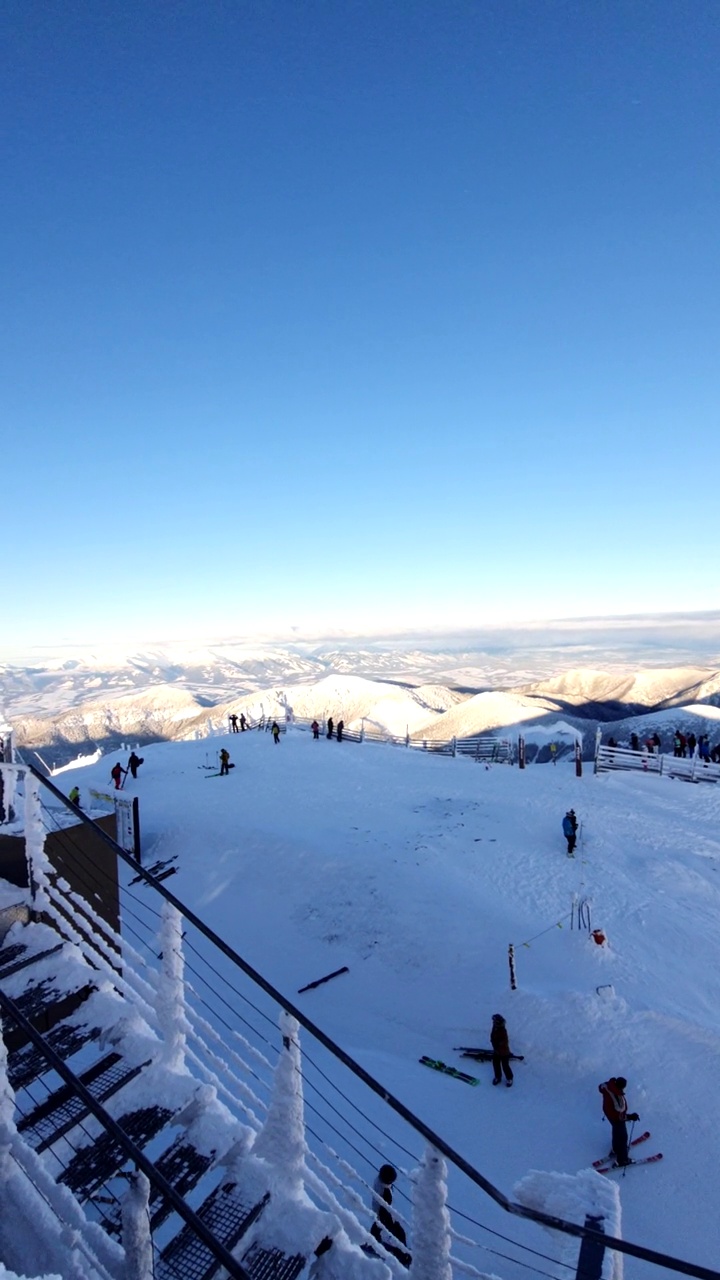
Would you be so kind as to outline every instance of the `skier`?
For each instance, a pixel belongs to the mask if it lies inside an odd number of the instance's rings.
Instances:
[[[502,1078],[504,1072],[507,1089],[512,1086],[514,1077],[510,1064],[510,1050],[508,1033],[504,1016],[495,1013],[492,1018],[492,1024],[490,1036],[493,1052],[492,1060],[494,1073],[493,1085],[500,1085]]]
[[[230,774],[229,773],[230,756],[226,748],[221,749],[219,754],[220,760],[220,774],[221,776]]]
[[[115,789],[121,789],[122,781],[125,772],[122,768],[120,762],[117,762],[111,771],[111,777],[115,785]]]
[[[311,725],[312,734],[314,739],[317,740],[319,739],[319,723],[315,719]]]
[[[244,713],[241,713],[240,718],[240,728],[242,732],[246,731],[247,725],[247,719]]]
[[[128,766],[134,780],[137,778],[137,771],[140,765],[144,764],[144,758],[137,757],[134,751],[130,755],[128,762]]]
[[[341,718],[337,725],[336,736],[338,742],[342,741],[344,728],[344,722]]]
[[[81,808],[80,799],[80,794],[78,786],[76,784],[69,793],[68,798],[76,807]]]
[[[386,1251],[396,1258],[404,1267],[409,1268],[412,1256],[405,1250],[398,1247],[392,1240],[398,1241],[402,1245],[406,1245],[406,1234],[402,1224],[393,1217],[389,1210],[392,1203],[392,1186],[398,1176],[395,1167],[383,1163],[373,1184],[373,1207],[377,1217],[370,1230],[370,1234],[383,1245]]]
[[[603,1113],[612,1125],[612,1149],[610,1154],[614,1156],[617,1166],[623,1166],[633,1163],[628,1154],[628,1144],[627,1121],[636,1122],[639,1118],[638,1112],[628,1113],[624,1091],[627,1086],[627,1080],[623,1077],[613,1077],[598,1086],[603,1100]]]
[[[232,733],[238,733],[238,719],[237,714],[232,713],[229,717],[229,720]]]
[[[630,739],[631,745],[631,749],[634,751],[639,751],[639,739],[637,733],[633,732]]]
[[[332,738],[333,734],[334,723],[332,718],[329,718],[327,722],[327,738],[330,739]]]
[[[271,730],[274,743],[279,745],[280,737],[280,729],[277,721],[273,721]]]
[[[574,810],[570,810],[565,815],[562,822],[562,829],[567,841],[567,850],[568,856],[572,856],[576,845],[577,833],[577,819]]]
[[[657,753],[660,754],[661,740],[659,735],[656,731],[653,735],[652,739],[656,749]]]

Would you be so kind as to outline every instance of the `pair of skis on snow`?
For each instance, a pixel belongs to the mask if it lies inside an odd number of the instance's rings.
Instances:
[[[620,1168],[627,1168],[645,1164],[655,1163],[663,1159],[663,1153],[657,1153],[648,1157],[637,1159],[631,1159],[628,1165],[621,1165],[612,1156],[604,1157],[593,1162],[593,1167],[598,1173],[605,1174]],[[629,1149],[634,1148],[648,1140],[651,1136],[650,1131],[646,1131],[629,1143]]]
[[[438,1060],[425,1055],[418,1060],[424,1065],[474,1086],[480,1085],[480,1079]],[[471,1058],[481,1062],[491,1062],[494,1055],[492,1049],[464,1047],[456,1047],[456,1051],[461,1052],[462,1056]],[[510,1054],[512,1060],[524,1061],[523,1055]]]
[[[607,1156],[593,1162],[592,1167],[599,1173],[604,1175],[619,1168],[635,1167],[639,1165],[655,1163],[663,1159],[663,1153],[657,1153],[651,1156],[639,1159],[631,1159],[628,1165],[619,1165],[612,1156]],[[459,1070],[437,1059],[425,1055],[419,1059],[421,1064],[473,1086],[481,1084],[479,1078]],[[471,1057],[479,1061],[491,1061],[494,1053],[491,1049],[464,1047],[456,1047],[463,1057]],[[650,1138],[650,1131],[646,1131],[629,1143],[629,1148],[635,1148]],[[524,1061],[524,1055],[511,1055],[512,1060]]]

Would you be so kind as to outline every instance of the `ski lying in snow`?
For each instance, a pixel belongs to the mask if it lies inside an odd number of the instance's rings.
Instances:
[[[629,1148],[634,1147],[648,1140],[651,1135],[650,1131],[646,1131],[632,1140],[628,1145]],[[613,1158],[612,1156],[607,1156],[593,1162],[593,1168],[597,1169],[608,1165]]]
[[[173,874],[177,873],[178,869],[177,867],[173,866],[157,875],[156,878],[157,882],[162,881],[168,878]]]
[[[474,1058],[479,1061],[488,1062],[492,1061],[495,1052],[490,1048],[477,1048],[465,1046],[456,1046],[453,1051],[460,1052],[462,1056]],[[524,1055],[511,1054],[509,1056],[511,1060],[520,1061],[524,1061]]]
[[[212,773],[206,775],[206,780],[210,778],[221,776],[227,776],[222,774],[219,770],[218,772]],[[235,764],[231,762],[228,766],[228,769],[231,770],[235,768]]]
[[[596,1170],[599,1174],[606,1174],[621,1168],[624,1169],[657,1162],[663,1159],[663,1153],[655,1153],[657,1154],[637,1160],[632,1160],[626,1165],[620,1165],[614,1162]]]
[[[460,1071],[453,1067],[448,1065],[441,1061],[433,1059],[427,1056],[424,1056],[419,1059],[420,1063],[440,1072],[467,1083],[473,1086],[477,1086],[480,1082],[478,1078]]]

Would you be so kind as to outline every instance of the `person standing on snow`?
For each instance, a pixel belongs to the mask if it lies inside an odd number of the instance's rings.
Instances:
[[[338,742],[342,741],[344,728],[344,722],[341,718],[337,725],[336,734],[336,738]]]
[[[568,856],[572,856],[576,845],[577,831],[577,819],[573,809],[567,812],[562,821],[562,827],[563,833],[567,841],[567,850]]]
[[[280,738],[280,729],[277,721],[273,721],[271,729],[273,740],[276,745],[279,744]]]
[[[638,1112],[628,1113],[625,1092],[627,1081],[624,1077],[613,1077],[598,1086],[602,1096],[603,1113],[612,1126],[612,1153],[618,1166],[624,1166],[632,1163],[628,1154],[628,1144],[627,1121],[636,1122],[639,1118]]]
[[[68,798],[72,804],[81,809],[80,798],[80,794],[78,786],[76,785],[69,791]]]
[[[492,1024],[490,1036],[493,1053],[492,1059],[494,1074],[493,1085],[500,1085],[502,1078],[504,1072],[507,1089],[512,1086],[514,1077],[510,1064],[510,1057],[511,1053],[508,1034],[505,1019],[500,1013],[492,1016]]]
[[[229,775],[230,756],[226,748],[221,749],[219,754],[220,762],[220,776]]]
[[[328,718],[327,725],[327,738],[331,739],[333,735],[334,722],[332,718]]]
[[[319,723],[315,719],[311,725],[312,735],[313,733],[313,739],[318,740],[319,738]]]
[[[391,1164],[383,1164],[373,1184],[373,1207],[377,1217],[370,1230],[370,1234],[383,1245],[386,1251],[395,1257],[404,1267],[409,1268],[412,1256],[404,1249],[397,1246],[406,1244],[406,1234],[402,1225],[390,1212],[389,1208],[392,1204],[392,1186],[396,1180],[397,1172]]]
[[[117,762],[111,771],[111,777],[115,785],[115,789],[121,789],[122,781],[121,781],[124,777],[124,771],[119,761]]]
[[[140,765],[144,763],[144,758],[139,758],[133,750],[128,761],[128,767],[134,780],[137,778],[137,772]]]

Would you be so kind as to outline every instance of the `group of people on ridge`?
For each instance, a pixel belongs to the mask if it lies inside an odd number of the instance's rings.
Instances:
[[[241,713],[239,717],[234,713],[229,715],[229,721],[232,734],[240,731],[244,732],[249,727],[247,719],[244,713]]]

